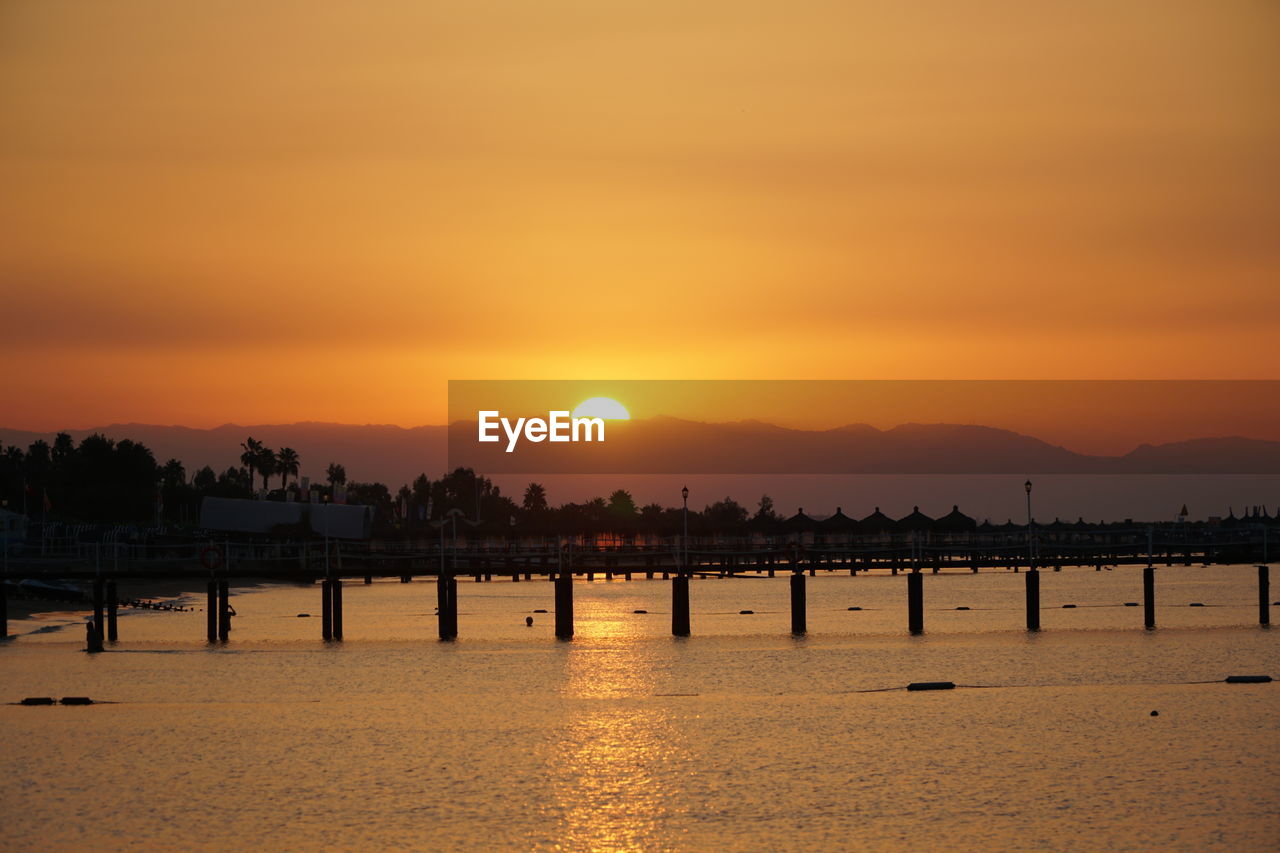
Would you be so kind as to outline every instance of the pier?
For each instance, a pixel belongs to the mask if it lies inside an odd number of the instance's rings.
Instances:
[[[1157,625],[1156,593],[1158,565],[1257,561],[1258,624],[1269,626],[1270,594],[1266,528],[1194,537],[1186,530],[1149,527],[1074,529],[1068,537],[1037,536],[1032,543],[1000,536],[933,537],[913,534],[893,537],[844,537],[843,542],[798,536],[763,542],[707,538],[651,543],[603,543],[584,537],[559,537],[550,541],[470,541],[459,544],[424,543],[203,540],[162,546],[112,544],[106,560],[101,545],[87,544],[39,559],[9,560],[3,587],[21,590],[24,581],[55,579],[85,585],[92,604],[88,647],[98,650],[120,641],[117,584],[125,580],[182,579],[206,588],[206,640],[213,645],[230,642],[233,612],[229,600],[234,583],[262,580],[314,584],[320,589],[320,635],[325,642],[341,642],[344,634],[343,581],[368,585],[376,578],[393,578],[405,584],[424,577],[436,581],[439,638],[447,641],[458,637],[459,582],[482,583],[542,580],[552,582],[556,638],[572,639],[574,580],[620,582],[661,580],[671,583],[672,636],[693,636],[696,599],[691,580],[788,576],[791,634],[802,637],[808,630],[806,578],[821,574],[905,576],[906,632],[915,635],[925,632],[925,575],[993,572],[1024,575],[1027,631],[1041,631],[1040,574],[1061,569],[1142,566],[1142,625],[1148,631]],[[7,598],[0,596],[0,636],[7,634]]]

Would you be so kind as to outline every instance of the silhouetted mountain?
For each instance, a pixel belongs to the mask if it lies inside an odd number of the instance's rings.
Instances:
[[[489,473],[673,473],[976,474],[1204,473],[1251,473],[1280,472],[1280,443],[1242,439],[1210,439],[1138,450],[1124,457],[1085,455],[1007,430],[977,425],[937,424],[905,424],[884,431],[861,423],[825,430],[797,430],[755,421],[707,423],[664,417],[626,422],[609,422],[605,444],[519,442],[514,453],[505,453],[506,441],[482,445],[475,442],[476,422],[457,422],[451,426],[451,464],[464,464]]]
[[[1120,458],[1119,465],[1125,473],[1164,473],[1175,471],[1180,473],[1245,474],[1271,474],[1280,471],[1280,443],[1239,437],[1204,438],[1158,445],[1144,444]]]
[[[218,471],[239,465],[240,443],[249,435],[275,448],[288,444],[300,453],[301,474],[320,481],[329,462],[342,462],[351,480],[383,482],[395,486],[423,472],[436,477],[448,467],[465,464],[485,473],[652,473],[1007,474],[1165,473],[1280,474],[1280,442],[1238,438],[1207,438],[1154,446],[1145,444],[1119,458],[1080,454],[1019,433],[985,426],[946,424],[905,424],[884,431],[861,423],[824,430],[798,430],[759,421],[708,423],[665,417],[626,422],[610,421],[605,444],[520,443],[515,454],[504,453],[505,443],[477,444],[475,422],[460,421],[450,426],[403,427],[306,422],[280,425],[224,425],[211,429],[122,423],[86,430],[67,430],[77,442],[94,431],[115,439],[130,438],[149,446],[160,463],[172,457],[183,461],[189,475],[206,463]],[[38,438],[52,442],[53,434],[0,429],[0,443],[25,447]],[[447,455],[446,438],[455,438],[454,453]]]
[[[883,431],[861,423],[825,430],[799,430],[758,422],[707,423],[664,417],[626,422],[609,422],[605,444],[521,442],[514,453],[505,453],[505,442],[481,445],[475,442],[476,422],[458,422],[451,426],[451,463],[473,465],[490,473],[549,471],[568,473],[992,473],[1096,472],[1107,468],[1111,460],[1077,454],[1030,437],[990,427],[942,424],[907,424]]]

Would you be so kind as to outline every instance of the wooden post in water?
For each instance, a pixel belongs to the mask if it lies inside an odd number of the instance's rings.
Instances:
[[[331,588],[331,580],[326,576],[321,582],[322,598],[322,639],[329,642],[333,637],[332,627],[333,625],[333,614]]]
[[[556,576],[554,591],[555,605],[555,636],[560,639],[571,639],[574,634],[574,620],[572,574],[562,569]]]
[[[1144,625],[1146,629],[1154,629],[1156,625],[1155,600],[1155,582],[1154,569],[1151,565],[1143,569],[1144,615]]]
[[[440,640],[452,640],[457,638],[457,584],[456,579],[451,572],[442,572],[437,579],[438,632]]]
[[[217,615],[218,609],[217,580],[209,579],[207,586],[207,604],[206,608],[207,620],[207,639],[209,643],[217,642],[218,628]]]
[[[792,574],[790,581],[791,613],[791,627],[792,633],[798,635],[805,634],[807,629],[806,620],[806,580],[802,571],[797,571]]]
[[[1265,626],[1269,625],[1269,608],[1270,604],[1269,579],[1269,566],[1265,565],[1258,565],[1259,624]]]
[[[99,633],[98,626],[91,620],[86,623],[86,651],[90,653],[95,653],[103,651],[103,646],[101,637]]]
[[[104,582],[100,577],[94,580],[92,588],[95,632],[99,645],[104,637]]]
[[[911,571],[907,577],[908,599],[908,613],[909,631],[913,634],[919,634],[923,632],[923,575],[917,571]]]
[[[447,580],[446,574],[442,568],[437,578],[437,600],[438,634],[441,640],[451,639],[448,627],[448,614],[447,614],[449,599]]]
[[[341,577],[333,577],[330,582],[330,596],[332,603],[332,631],[333,639],[339,641],[343,640],[343,597]]]
[[[448,621],[449,639],[456,639],[458,632],[458,603],[457,582],[456,577],[451,572],[446,579],[446,588],[448,599]]]
[[[219,628],[219,640],[223,642],[228,641],[231,628],[231,620],[229,600],[229,581],[225,578],[219,582],[218,592]]]
[[[1032,567],[1025,575],[1025,593],[1026,623],[1028,631],[1039,631],[1041,627],[1040,620],[1040,572]]]
[[[115,643],[118,639],[118,628],[117,624],[118,610],[117,585],[115,580],[108,580],[106,584],[106,618],[107,640]]]
[[[674,636],[686,637],[690,635],[689,576],[683,572],[679,572],[672,580],[672,600],[673,604],[672,621],[672,632]]]

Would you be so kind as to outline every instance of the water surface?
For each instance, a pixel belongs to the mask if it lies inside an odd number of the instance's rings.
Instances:
[[[1159,630],[1141,630],[1141,581],[1140,570],[1042,572],[1043,632],[1023,632],[1022,577],[1007,572],[926,576],[926,635],[906,636],[905,577],[823,576],[808,579],[810,635],[790,637],[786,578],[693,581],[693,637],[670,637],[670,584],[640,579],[575,583],[577,637],[570,643],[553,639],[552,590],[548,582],[459,582],[459,641],[436,641],[434,582],[347,584],[344,643],[322,643],[318,615],[320,587],[271,586],[237,589],[232,641],[208,648],[203,613],[137,612],[120,619],[121,642],[100,656],[82,654],[82,629],[24,634],[0,648],[0,701],[32,695],[87,695],[115,702],[86,708],[1,706],[0,791],[7,815],[5,849],[121,848],[222,849],[802,850],[806,849],[1071,850],[1270,850],[1280,826],[1276,685],[1222,685],[1229,673],[1278,673],[1275,633],[1256,627],[1256,575],[1251,567],[1159,568]],[[966,687],[950,692],[907,693],[904,684],[948,679]],[[14,632],[30,632],[53,618],[13,623]]]

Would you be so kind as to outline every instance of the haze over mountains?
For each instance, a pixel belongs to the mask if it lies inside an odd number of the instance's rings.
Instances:
[[[239,464],[240,444],[249,435],[273,448],[290,445],[301,457],[301,474],[320,481],[329,462],[343,463],[351,480],[384,482],[393,488],[424,472],[433,477],[458,464],[468,464],[488,474],[529,473],[890,474],[1280,474],[1280,442],[1233,437],[1212,437],[1160,445],[1142,445],[1119,457],[1085,455],[1007,430],[981,426],[945,424],[906,424],[883,431],[861,423],[827,430],[790,429],[758,421],[707,423],[660,417],[626,422],[609,422],[608,441],[601,445],[522,443],[515,454],[502,452],[506,443],[478,445],[474,422],[412,427],[305,422],[279,425],[224,425],[210,429],[130,423],[67,431],[77,442],[95,431],[114,439],[134,439],[151,448],[160,464],[172,457],[182,461],[190,474],[206,464],[219,471]],[[0,443],[25,448],[37,438],[52,442],[54,434],[0,428]],[[456,441],[451,454],[447,443],[451,434]]]

